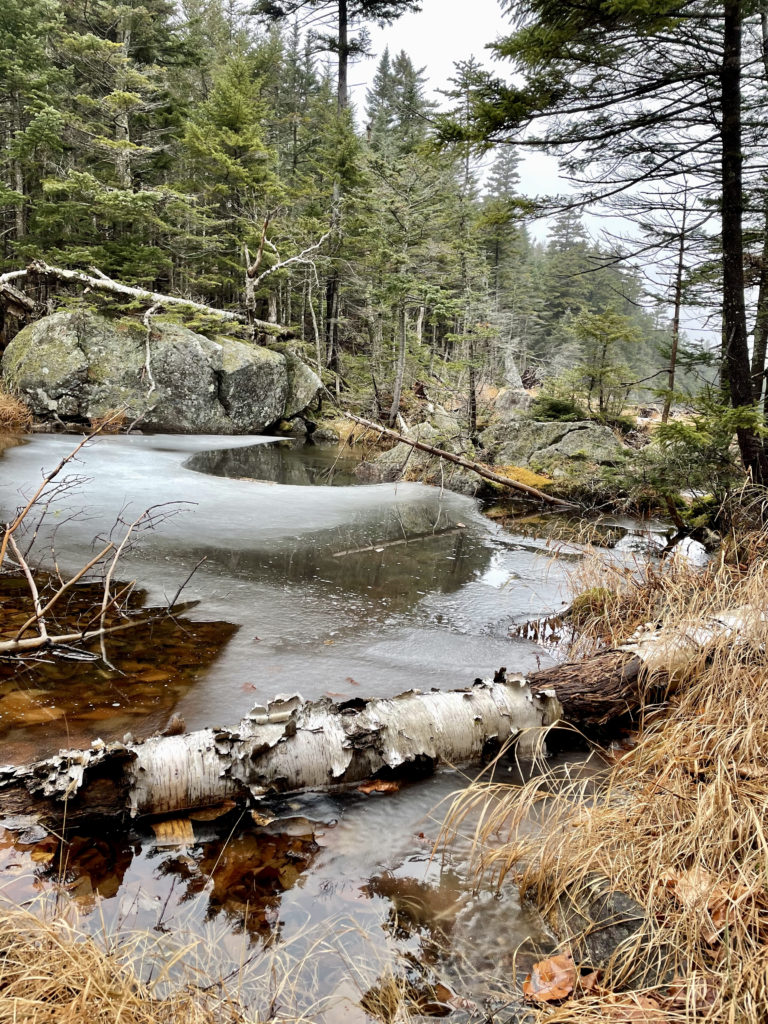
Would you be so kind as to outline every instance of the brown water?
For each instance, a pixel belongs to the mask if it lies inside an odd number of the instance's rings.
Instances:
[[[194,504],[158,532],[141,534],[124,568],[147,588],[132,605],[160,606],[202,554],[207,557],[184,594],[202,602],[179,617],[108,638],[106,665],[95,646],[86,660],[72,650],[19,663],[0,662],[0,739],[3,762],[19,763],[95,738],[150,735],[180,712],[189,728],[236,721],[256,701],[296,688],[308,696],[394,693],[415,686],[461,686],[503,664],[519,672],[550,663],[551,654],[520,635],[520,624],[562,608],[563,559],[553,565],[539,529],[503,530],[482,516],[475,501],[417,485],[314,487],[339,470],[335,453],[236,447],[234,439],[108,438],[86,454],[79,490],[66,489],[48,518],[64,520],[59,530],[39,531],[40,559],[47,560],[53,540],[59,565],[70,571],[91,556],[93,538],[130,504],[144,506],[169,497]],[[445,770],[430,779],[382,794],[308,795],[264,804],[255,820],[227,806],[165,826],[94,836],[43,837],[37,828],[0,829],[0,892],[5,900],[69,916],[96,933],[136,935],[142,948],[141,972],[162,990],[192,967],[210,984],[221,978],[260,1014],[306,1012],[328,1023],[361,1019],[360,1000],[374,1017],[388,1001],[386,977],[394,968],[423,1010],[447,1011],[433,1004],[440,985],[479,1002],[501,1000],[548,939],[538,920],[520,907],[514,887],[473,889],[470,874],[471,834],[461,835],[448,851],[434,852],[447,799],[469,781],[461,772]],[[7,452],[0,465],[0,504],[5,516],[70,442],[49,436]],[[20,584],[3,586],[3,628],[18,629]],[[85,586],[74,595],[70,614],[83,616],[95,597]],[[518,778],[518,766],[499,768],[511,782]],[[563,555],[578,560],[582,550],[573,545]],[[163,967],[182,949],[169,976]]]

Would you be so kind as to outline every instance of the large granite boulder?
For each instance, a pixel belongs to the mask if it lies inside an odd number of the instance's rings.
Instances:
[[[40,419],[88,420],[124,406],[129,417],[141,418],[143,428],[170,432],[242,434],[258,432],[285,417],[293,416],[312,402],[322,385],[318,377],[294,354],[277,352],[226,336],[210,339],[176,323],[154,322],[150,336],[147,356],[147,328],[133,321],[112,321],[88,312],[57,312],[26,327],[13,339],[2,357],[2,371],[6,387],[18,394]]]

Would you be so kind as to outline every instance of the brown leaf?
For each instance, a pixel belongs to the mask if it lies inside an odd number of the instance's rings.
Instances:
[[[169,819],[155,822],[151,825],[156,836],[157,846],[168,846],[191,845],[195,840],[193,828],[191,822],[187,817],[183,819]]]
[[[576,979],[576,969],[572,957],[564,955],[557,955],[548,959],[535,963],[531,973],[526,978],[523,984],[523,991],[526,998],[542,1002],[558,1001],[567,997],[573,992]]]
[[[600,972],[596,970],[584,975],[579,976],[579,987],[583,993],[588,994],[592,992],[596,987],[598,983]]]
[[[54,836],[49,836],[34,845],[30,853],[30,858],[37,863],[48,863],[53,859],[57,852],[59,847],[59,842]]]
[[[675,977],[668,990],[669,998],[665,1003],[668,1007],[685,1010],[689,1008],[698,1014],[706,1013],[716,1002],[717,997],[716,978],[709,979],[700,974],[696,974],[688,978]]]
[[[680,871],[669,870],[661,878],[662,883],[668,888],[672,890],[677,901],[685,910],[698,918],[702,938],[711,946],[717,942],[734,908],[733,904],[735,899],[746,894],[748,890],[742,886],[731,887],[733,891],[729,893],[711,872],[699,865]]]
[[[401,787],[400,781],[375,779],[363,783],[357,787],[358,791],[368,794],[376,792],[397,792]]]
[[[205,821],[214,820],[231,810],[237,805],[234,801],[227,799],[214,806],[210,807],[197,809],[189,812],[189,817],[194,821]]]
[[[662,1009],[657,1001],[648,996],[640,995],[632,998],[622,997],[614,1002],[604,1003],[601,1009],[603,1016],[603,1020],[616,1024],[668,1024],[670,1019],[666,1011]]]

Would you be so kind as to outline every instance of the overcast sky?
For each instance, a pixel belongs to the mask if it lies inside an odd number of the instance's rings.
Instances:
[[[502,78],[510,73],[506,62],[494,62],[486,45],[511,31],[510,21],[502,13],[497,0],[422,0],[422,12],[415,14],[407,14],[385,29],[370,26],[372,57],[354,64],[350,70],[350,92],[362,125],[366,90],[370,88],[381,53],[387,45],[392,55],[404,49],[418,68],[424,67],[429,86],[438,101],[445,101],[436,90],[449,88],[455,62],[473,56],[485,66],[491,66]],[[540,154],[522,154],[524,160],[521,166],[521,192],[530,196],[551,195],[570,191],[568,183],[558,176],[557,159]],[[620,233],[630,229],[618,218],[600,219],[588,214],[584,217],[586,229],[597,239],[604,228]],[[529,224],[530,233],[540,240],[545,240],[549,224],[546,220]],[[688,330],[701,334],[700,325],[686,316]]]
[[[387,45],[392,55],[404,49],[418,69],[423,67],[435,99],[445,102],[436,90],[449,88],[455,62],[474,56],[482,65],[493,66],[497,73],[504,75],[508,66],[504,63],[494,63],[486,45],[510,31],[509,20],[502,14],[497,0],[422,0],[422,12],[407,14],[383,30],[370,25],[373,58],[354,63],[350,71],[350,92],[359,117],[364,109],[366,90],[370,88],[381,53]],[[529,195],[544,194],[565,191],[567,187],[558,177],[556,160],[548,157],[538,155],[525,157],[521,170],[521,191]],[[543,224],[533,232],[540,237],[547,230]]]

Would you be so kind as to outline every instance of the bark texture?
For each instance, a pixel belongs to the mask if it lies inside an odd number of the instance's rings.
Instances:
[[[214,804],[228,798],[251,800],[273,793],[342,787],[382,773],[422,774],[442,763],[476,762],[522,732],[554,722],[560,713],[556,701],[532,697],[523,679],[498,683],[481,682],[466,690],[422,694],[414,690],[390,699],[304,702],[299,696],[278,698],[266,707],[257,707],[235,728],[213,728],[179,736],[160,736],[135,744],[94,742],[88,751],[63,751],[57,756],[28,766],[0,768],[0,814],[33,813],[70,821],[97,816],[158,815]]]

